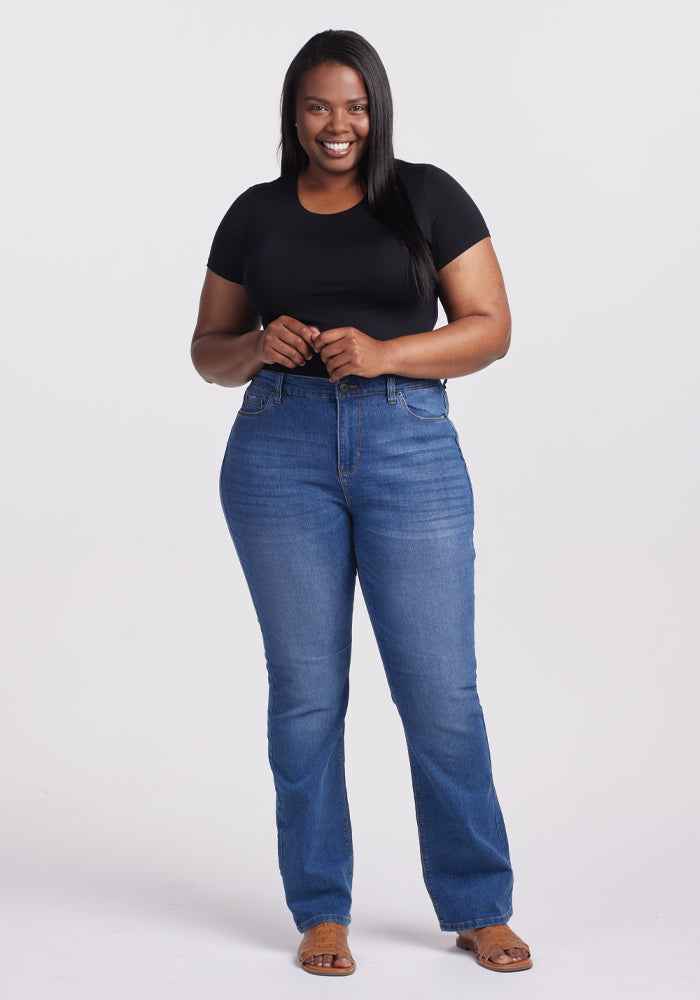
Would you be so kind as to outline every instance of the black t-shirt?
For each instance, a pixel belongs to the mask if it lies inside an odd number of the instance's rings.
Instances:
[[[264,326],[282,314],[323,330],[350,325],[380,341],[433,329],[437,318],[437,295],[422,301],[412,280],[407,249],[368,211],[367,198],[348,210],[326,215],[309,212],[298,200],[296,175],[284,175],[276,180],[251,187],[232,204],[216,231],[207,266],[220,277],[244,285],[250,303],[260,315]],[[468,194],[449,174],[433,165],[395,161],[419,225],[429,245],[438,270],[490,233],[480,212]],[[275,371],[328,378],[328,372],[317,354],[305,365],[292,369],[279,364],[264,366]]]

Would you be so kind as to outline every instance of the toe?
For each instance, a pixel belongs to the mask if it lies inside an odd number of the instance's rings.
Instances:
[[[318,967],[330,968],[328,967],[344,968],[348,968],[352,965],[351,961],[344,957],[337,957],[333,954],[327,953],[326,954],[310,956],[303,964]]]
[[[511,962],[512,958],[504,951],[499,949],[493,952],[489,957],[489,961],[495,964],[507,964]]]
[[[320,967],[326,967],[347,968],[351,966],[351,962],[347,959],[343,957],[336,957],[332,954],[315,955],[306,960],[305,964]]]
[[[514,961],[518,961],[528,958],[527,952],[521,948],[511,948],[506,950],[507,955]]]

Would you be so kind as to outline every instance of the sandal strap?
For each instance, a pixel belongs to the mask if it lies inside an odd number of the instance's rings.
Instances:
[[[302,965],[312,955],[330,954],[353,961],[347,942],[347,929],[346,925],[334,922],[323,922],[308,929],[304,934],[297,953]]]
[[[526,950],[529,958],[530,950],[528,945],[506,925],[500,925],[478,929],[470,929],[464,933],[468,933],[475,946],[478,956],[485,961],[489,961],[494,953],[499,950],[505,951],[510,948],[520,948]]]

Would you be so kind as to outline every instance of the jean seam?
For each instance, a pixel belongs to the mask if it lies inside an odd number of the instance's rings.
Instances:
[[[473,487],[469,471],[459,440],[457,429],[448,416],[447,421],[453,432],[455,441],[464,469],[472,501],[472,510],[475,516],[475,503]]]
[[[430,879],[430,870],[426,851],[425,850],[420,803],[419,785],[416,772],[414,765],[413,756],[407,736],[406,742],[409,760],[409,764],[414,792],[414,799],[418,831],[420,855],[423,869],[426,887],[437,916],[440,922],[441,918],[439,910],[433,891]]]
[[[397,391],[397,395],[401,401],[404,410],[410,418],[418,422],[424,422],[435,423],[448,420],[447,415],[444,413],[436,417],[423,417],[413,413],[410,409],[404,397],[403,390]],[[414,388],[421,388],[419,387],[411,387]]]
[[[250,417],[257,417],[265,414],[270,409],[274,399],[274,394],[271,394],[265,404],[260,410],[252,411],[253,412],[239,409],[237,416]]]
[[[284,858],[283,841],[280,831],[286,824],[283,802],[276,780],[273,783],[275,787],[276,797],[278,856],[278,861],[280,872],[283,870],[283,862]],[[273,776],[273,779],[276,774],[274,763],[274,745],[272,735],[272,720],[274,708],[274,690],[272,684],[272,678],[268,667],[268,672],[270,688],[268,711],[268,757]]]
[[[497,799],[495,785],[492,778],[491,785],[492,803],[494,814],[494,821],[501,850],[506,857],[508,857],[509,852],[503,840],[501,828],[501,823],[499,820],[499,810],[497,806]],[[490,749],[489,751],[489,762],[491,763]]]
[[[337,453],[337,466],[339,478],[341,483],[348,507],[351,510],[349,499],[345,489],[343,478],[351,474],[358,468],[361,458],[361,413],[360,400],[358,396],[357,401],[357,460],[351,469],[345,469],[340,461],[341,453],[340,428],[340,401],[336,407],[337,430],[336,428]]]
[[[358,396],[357,403],[357,460],[351,469],[346,469],[342,475],[350,475],[357,469],[360,463],[362,451],[361,448],[361,411],[360,400]]]
[[[341,779],[342,785],[341,790],[342,794],[345,822],[346,845],[350,856],[353,857],[352,841],[349,808],[345,775],[344,733],[345,726],[343,725],[337,743]]]
[[[321,399],[326,398],[333,399],[337,398],[334,394],[328,393],[317,393],[303,392],[292,390],[285,390],[282,395],[301,396],[309,398],[317,398]],[[357,396],[386,395],[386,391],[377,391],[373,390],[368,392],[361,392],[352,396],[348,393],[343,393],[342,398],[356,398]]]
[[[514,911],[511,906],[506,913],[495,916],[491,916],[481,917],[465,921],[447,922],[440,921],[440,926],[443,931],[455,931],[463,929],[470,929],[491,926],[498,926],[507,923]]]
[[[301,392],[289,390],[284,390],[282,395],[291,396],[295,396],[307,398],[315,398],[324,399],[322,398],[334,399],[335,397],[330,394],[321,393],[323,394]]]
[[[330,921],[350,924],[350,916],[345,914],[331,914],[324,914],[309,918],[301,923],[298,928],[302,933],[307,930],[321,923]]]
[[[452,421],[448,416],[446,419],[451,428],[454,433],[455,440],[459,450],[461,456],[463,457],[459,440],[457,429]]]
[[[341,487],[348,511],[352,515],[353,511],[352,506],[346,487],[344,480],[344,474],[340,470],[340,466],[338,469],[338,476]]]
[[[491,796],[493,811],[494,823],[497,834],[499,845],[504,856],[508,857],[508,850],[506,845],[504,845],[500,827],[496,798],[495,784],[492,776],[491,783]],[[489,771],[493,776],[493,769],[490,748],[486,732],[485,723],[482,716],[482,725],[484,732],[484,737],[489,765]]]
[[[441,920],[436,900],[434,896],[430,879],[429,867],[425,850],[419,801],[419,792],[410,744],[403,725],[403,720],[401,720],[407,747],[413,790],[414,803],[416,815],[422,870],[427,891],[439,920]],[[379,644],[378,633],[372,611],[365,595],[366,609],[375,635]],[[398,710],[398,705],[389,676],[386,664],[383,659],[380,645],[380,654],[384,663],[385,674],[392,698]],[[356,558],[357,572],[363,594],[366,595],[359,563]]]
[[[317,392],[301,391],[302,386],[297,389],[287,387],[287,379],[294,377],[303,377],[301,376],[286,376],[284,384],[281,391],[281,395],[298,396],[310,398],[329,398],[334,399],[338,397],[333,392]],[[440,380],[431,380],[409,385],[396,390],[396,394],[402,391],[411,391],[415,389],[432,388]],[[358,396],[366,396],[375,395],[386,396],[386,388],[361,391],[355,394]],[[264,382],[257,382],[254,384],[268,388]],[[307,378],[311,381],[315,382],[324,380]],[[349,395],[343,394],[343,398],[350,398]],[[251,381],[255,382],[255,378]],[[270,390],[274,393],[274,389]]]

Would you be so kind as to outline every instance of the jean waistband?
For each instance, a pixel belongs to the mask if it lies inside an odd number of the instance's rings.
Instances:
[[[391,375],[382,375],[372,378],[357,376],[349,376],[335,383],[325,378],[280,373],[262,368],[252,379],[252,383],[269,387],[275,390],[275,395],[278,399],[283,395],[296,395],[341,398],[359,395],[381,394],[386,396],[389,402],[394,402],[398,391],[424,387],[441,386],[445,383],[439,379],[422,379]]]

